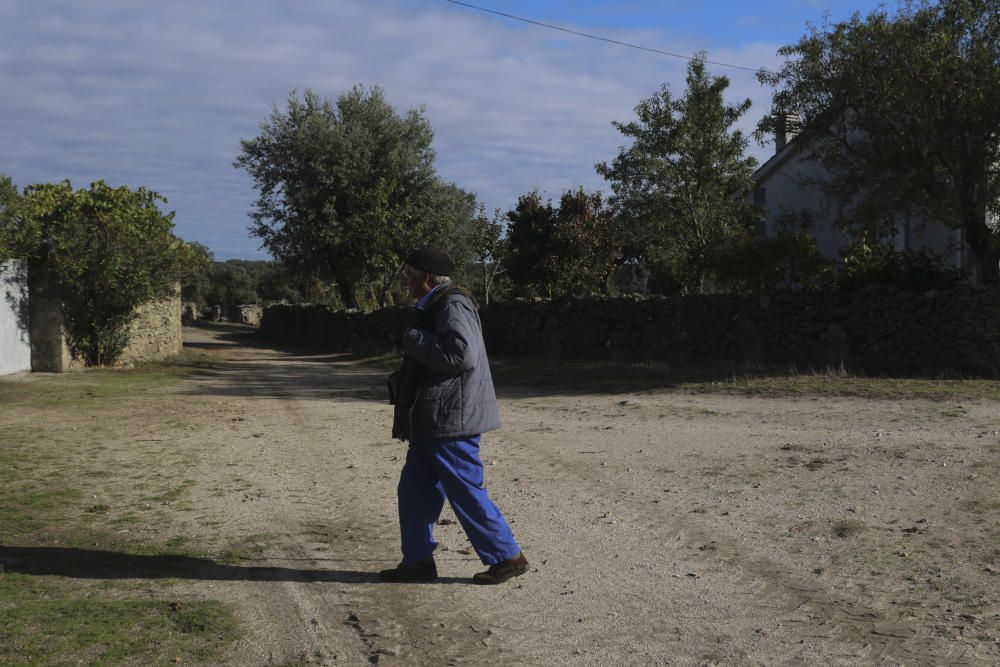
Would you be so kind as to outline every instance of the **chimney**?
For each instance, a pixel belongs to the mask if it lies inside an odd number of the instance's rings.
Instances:
[[[789,112],[776,112],[776,117],[778,121],[775,134],[776,153],[782,151],[788,143],[794,139],[800,132],[801,123],[798,114]]]

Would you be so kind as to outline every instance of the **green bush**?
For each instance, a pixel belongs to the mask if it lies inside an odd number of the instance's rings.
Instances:
[[[965,277],[964,272],[947,267],[941,255],[925,248],[915,251],[898,252],[882,243],[864,237],[843,252],[843,265],[836,282],[842,289],[853,290],[874,284],[890,285],[903,289],[922,291],[937,289],[951,289],[959,285]]]
[[[120,355],[128,341],[129,326],[135,318],[137,306],[171,295],[180,281],[197,263],[197,255],[190,246],[173,235],[172,213],[163,214],[156,204],[166,200],[156,193],[142,188],[133,191],[126,187],[113,188],[101,181],[92,184],[89,189],[74,191],[68,182],[27,186],[23,195],[24,227],[31,230],[34,237],[30,254],[36,270],[49,271],[58,285],[71,350],[89,365],[112,364]]]
[[[783,231],[773,238],[737,238],[721,249],[714,259],[716,287],[721,291],[737,293],[756,293],[776,288],[821,288],[831,285],[833,278],[833,264],[819,252],[814,236],[805,231]]]

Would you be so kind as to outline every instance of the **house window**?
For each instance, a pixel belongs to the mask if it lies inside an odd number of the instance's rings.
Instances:
[[[759,187],[754,190],[753,201],[754,205],[764,207],[762,206],[766,206],[766,188],[762,187]]]

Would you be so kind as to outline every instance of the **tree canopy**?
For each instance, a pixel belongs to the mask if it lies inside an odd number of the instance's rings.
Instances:
[[[235,165],[249,172],[259,193],[252,215],[252,231],[273,256],[305,279],[334,282],[345,307],[357,306],[359,292],[366,284],[385,295],[400,262],[408,250],[421,243],[432,242],[454,252],[454,241],[462,236],[455,229],[471,226],[475,211],[475,197],[438,178],[434,168],[433,131],[422,110],[412,109],[401,116],[387,103],[382,89],[357,86],[332,102],[307,89],[301,98],[293,92],[284,111],[274,108],[255,139],[243,140]]]
[[[58,284],[71,350],[89,365],[111,364],[121,353],[128,341],[129,328],[139,305],[171,295],[184,275],[194,268],[198,257],[188,245],[173,235],[173,213],[163,214],[157,206],[167,200],[156,193],[142,188],[112,187],[99,180],[88,188],[74,191],[68,181],[57,184],[30,185],[24,191],[24,228],[31,232],[30,260],[51,273]]]
[[[279,262],[260,260],[229,260],[222,262],[214,261],[211,252],[202,245],[191,243],[204,258],[204,265],[202,269],[188,276],[182,286],[182,298],[201,307],[217,305],[225,307],[256,303],[270,303],[282,301],[297,303],[306,301],[303,287]]]
[[[506,252],[507,276],[513,285],[514,292],[523,296],[556,296],[605,292],[606,280],[620,255],[612,213],[605,205],[599,192],[588,193],[581,188],[564,192],[557,208],[536,191],[520,197],[515,208],[506,214],[509,223]]]
[[[32,242],[36,234],[33,224],[24,217],[23,199],[16,186],[10,177],[0,174],[0,262],[8,259],[25,257],[29,254]]]
[[[878,237],[891,232],[897,216],[910,212],[964,231],[967,241],[983,261],[984,281],[997,283],[997,262],[1000,257],[1000,238],[986,213],[1000,214],[1000,0],[942,0],[936,3],[906,1],[892,17],[882,8],[864,17],[857,13],[849,21],[812,28],[798,43],[783,47],[778,53],[788,58],[779,72],[760,74],[761,81],[774,87],[773,105],[776,113],[764,118],[758,127],[758,137],[777,131],[783,114],[797,114],[812,157],[825,165],[830,177],[819,184],[842,201],[857,204],[845,212],[845,222],[857,232]]]
[[[610,163],[599,163],[595,168],[611,185],[614,194],[609,201],[622,220],[624,248],[635,262],[665,264],[687,293],[705,290],[711,275],[712,257],[718,248],[750,226],[753,210],[740,195],[750,190],[757,161],[743,155],[749,139],[731,127],[749,110],[750,100],[728,106],[722,97],[730,82],[727,78],[708,75],[703,56],[689,62],[684,95],[675,99],[666,85],[635,107],[636,120],[626,123],[614,122],[615,127],[633,142]]]

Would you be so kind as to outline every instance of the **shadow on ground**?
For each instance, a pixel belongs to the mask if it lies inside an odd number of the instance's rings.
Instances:
[[[319,583],[326,582],[349,583],[380,583],[375,572],[347,570],[298,569],[294,568],[233,565],[220,563],[209,559],[178,555],[136,555],[117,552],[61,547],[26,547],[0,546],[0,572],[34,575],[47,575],[81,579],[151,579],[170,578],[221,581],[288,582]],[[439,577],[434,583],[457,584],[472,584],[471,579],[451,577]]]
[[[189,386],[192,394],[381,401],[387,401],[386,382],[388,375],[398,367],[401,359],[394,355],[367,357],[351,353],[282,346],[261,338],[254,328],[237,324],[201,322],[192,326],[211,335],[212,341],[187,341],[185,347],[196,350],[221,351],[243,348],[256,349],[263,353],[246,360],[233,359],[198,373],[198,381]],[[569,361],[525,358],[500,358],[491,361],[498,397],[515,398],[554,395],[610,394],[644,390],[669,389],[690,378],[671,377],[664,367],[641,366],[608,362]],[[732,377],[728,372],[709,375],[716,377]]]
[[[281,397],[300,399],[327,399],[387,402],[387,376],[398,367],[400,360],[396,355],[365,357],[352,353],[283,346],[262,338],[254,327],[227,323],[199,322],[192,326],[211,335],[212,340],[185,341],[185,347],[196,350],[223,352],[240,348],[255,349],[261,353],[246,359],[233,359],[199,372],[197,381],[189,385],[188,392],[197,395]],[[612,362],[501,357],[490,360],[498,397],[511,399],[547,396],[609,394],[672,389],[685,382],[732,379],[732,368],[681,372],[659,365],[643,365]]]
[[[599,360],[571,360],[536,357],[492,356],[491,365],[497,396],[508,399],[677,391],[696,393],[737,393],[762,396],[828,395],[894,399],[921,398],[932,400],[967,397],[1000,400],[1000,391],[992,381],[942,378],[917,374],[891,375],[850,375],[841,370],[747,367],[734,368],[730,363],[714,366],[682,367],[656,363],[628,363]],[[244,325],[204,323],[197,327],[210,333],[212,341],[192,341],[185,344],[195,349],[256,349],[254,353],[240,355],[197,373],[197,381],[189,384],[186,390],[195,395],[255,396],[296,399],[345,400],[387,403],[386,377],[401,363],[398,355],[366,357],[351,353],[287,347],[259,337],[255,329]]]

